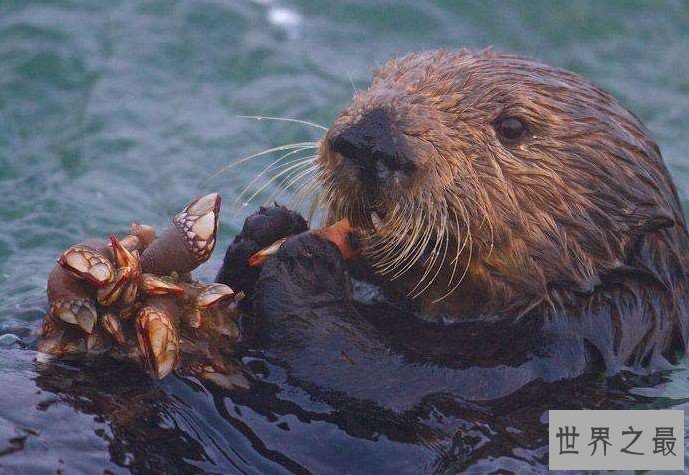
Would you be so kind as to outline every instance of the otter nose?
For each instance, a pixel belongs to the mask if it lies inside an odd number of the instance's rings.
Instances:
[[[410,173],[416,168],[405,153],[399,139],[395,139],[388,114],[384,110],[376,109],[367,113],[357,122],[349,126],[331,139],[332,148],[342,156],[358,167],[364,179],[376,181],[386,180],[395,170]]]

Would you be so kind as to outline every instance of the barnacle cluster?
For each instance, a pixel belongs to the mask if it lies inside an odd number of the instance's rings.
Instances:
[[[203,284],[193,280],[190,272],[209,258],[215,246],[221,199],[216,192],[194,200],[174,217],[171,225],[158,236],[154,228],[138,223],[132,223],[130,234],[120,239],[113,235],[107,240],[89,240],[69,248],[60,255],[48,279],[47,289],[49,308],[42,325],[42,337],[38,349],[45,354],[61,356],[71,354],[100,353],[123,354],[142,361],[156,377],[162,378],[179,366],[185,331],[203,331],[204,323],[213,327],[214,334],[236,339],[237,331],[232,319],[236,314],[234,302],[238,297],[229,286],[217,283]]]

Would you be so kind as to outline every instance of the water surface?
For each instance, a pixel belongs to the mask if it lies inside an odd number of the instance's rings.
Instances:
[[[689,196],[689,8],[683,1],[550,2],[356,1],[251,1],[3,0],[0,4],[0,310],[0,334],[13,333],[29,343],[45,308],[44,290],[47,275],[59,251],[86,236],[125,231],[133,217],[162,228],[173,213],[193,197],[213,189],[232,199],[266,162],[257,161],[206,183],[212,172],[236,158],[278,144],[319,138],[318,128],[238,119],[238,115],[271,115],[301,118],[328,125],[357,89],[366,87],[372,69],[394,55],[427,48],[486,47],[529,55],[584,74],[608,88],[644,121],[658,141],[684,204]],[[32,350],[6,347],[0,353],[0,471],[146,471],[154,468],[185,472],[377,471],[398,472],[507,469],[520,472],[544,470],[543,412],[551,405],[668,407],[683,403],[689,391],[688,373],[682,371],[653,378],[587,386],[535,387],[512,399],[482,407],[437,399],[411,413],[361,420],[345,408],[333,408],[286,384],[278,368],[269,368],[267,380],[250,394],[223,392],[190,379],[172,377],[157,385],[130,368],[37,367]],[[224,209],[219,247],[223,250],[251,208],[235,213]],[[455,421],[455,434],[433,432],[438,417]],[[208,279],[220,265],[221,251],[200,272]],[[129,418],[126,407],[132,405],[149,409]],[[547,393],[538,405],[528,402]],[[418,435],[437,433],[437,439]]]

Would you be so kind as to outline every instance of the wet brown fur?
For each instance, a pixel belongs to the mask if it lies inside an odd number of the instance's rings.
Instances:
[[[369,226],[372,208],[386,213],[376,248],[389,244],[386,251],[373,256],[372,262],[386,259],[389,278],[406,265],[395,261],[404,249],[414,249],[404,258],[419,261],[392,283],[409,291],[422,276],[430,283],[420,298],[427,310],[461,316],[512,318],[541,316],[552,330],[582,337],[596,348],[608,368],[643,365],[686,351],[688,299],[686,274],[689,245],[685,221],[678,196],[658,148],[643,124],[611,95],[581,76],[524,58],[489,51],[420,52],[392,60],[376,71],[369,89],[359,92],[336,120],[319,147],[320,178],[333,220],[347,215],[354,223]],[[374,197],[357,179],[355,171],[331,149],[329,138],[373,109],[382,109],[390,115],[394,132],[414,160],[418,170],[409,176],[398,176]],[[492,123],[505,114],[523,117],[532,135],[514,145],[504,145],[497,137]],[[457,286],[439,303],[432,302]]]

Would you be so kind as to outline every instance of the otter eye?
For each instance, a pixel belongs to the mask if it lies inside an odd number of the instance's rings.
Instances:
[[[522,119],[518,117],[503,117],[505,118],[500,118],[496,121],[494,126],[496,130],[499,139],[504,142],[513,143],[525,137],[530,132]]]

